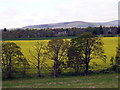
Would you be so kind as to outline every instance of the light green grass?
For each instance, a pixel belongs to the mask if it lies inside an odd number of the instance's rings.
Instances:
[[[56,78],[49,77],[43,78],[34,78],[36,77],[32,78],[16,79],[12,80],[4,80],[2,83],[2,87],[5,88],[118,88],[118,74],[116,73],[112,74],[101,74],[97,75],[81,76],[63,76]]]

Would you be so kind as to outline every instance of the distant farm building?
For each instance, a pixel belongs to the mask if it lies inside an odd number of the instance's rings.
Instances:
[[[58,35],[63,35],[67,34],[66,31],[62,31],[64,32],[58,32]]]

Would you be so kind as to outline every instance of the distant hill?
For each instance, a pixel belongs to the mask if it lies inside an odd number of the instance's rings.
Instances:
[[[104,23],[100,22],[101,23],[89,22],[79,21],[65,22],[57,23],[47,24],[33,25],[31,25],[23,27],[21,28],[66,28],[79,27],[88,27],[89,26],[94,27],[102,25],[103,26],[118,26],[118,20],[113,20],[115,21],[105,22]]]

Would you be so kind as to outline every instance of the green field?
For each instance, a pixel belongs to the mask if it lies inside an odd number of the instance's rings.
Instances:
[[[102,42],[103,40],[104,46],[105,55],[107,55],[107,60],[106,61],[108,62],[104,63],[102,60],[94,59],[96,60],[91,60],[91,64],[93,62],[99,63],[97,64],[102,65],[102,67],[109,67],[111,62],[110,61],[110,60],[112,56],[115,57],[117,49],[115,48],[118,47],[118,37],[103,37]],[[98,65],[97,68],[99,68],[99,67]],[[101,65],[100,67],[101,69]]]
[[[6,80],[2,81],[2,87],[5,88],[118,88],[118,74],[116,73],[112,74],[100,74],[96,75],[92,74],[94,75],[82,76],[63,76],[56,78],[49,77],[43,78],[45,77],[41,78],[36,78],[38,77],[30,78],[26,78],[10,80]]]
[[[38,78],[36,77],[31,77],[21,78],[10,80],[3,80],[2,83],[3,88],[117,88],[118,86],[118,74],[116,73],[111,74],[107,73],[109,74],[91,74],[87,76],[72,76],[68,75],[68,76],[63,75],[56,78],[50,77],[49,75],[46,77],[42,77]],[[105,64],[102,60],[96,59],[91,60],[90,65],[91,66],[95,67],[89,69],[97,70],[104,69],[110,67],[110,59],[113,55],[114,58],[116,54],[116,48],[118,45],[118,37],[104,37],[103,39],[102,37],[103,44],[104,42],[104,47],[105,53],[107,56],[107,61]],[[32,49],[33,44],[34,45],[37,40],[20,40],[16,41],[10,41],[15,43],[20,46],[23,53],[26,58],[26,59],[33,60],[30,54],[29,53],[29,49]],[[29,69],[28,74],[30,74],[31,76],[33,75],[31,74],[36,75],[37,71],[36,69]],[[52,61],[48,59],[47,62],[51,67]],[[94,62],[98,64],[98,66],[95,66],[91,63]],[[43,70],[43,71],[47,76],[48,71]],[[45,44],[50,40],[41,40],[45,42]],[[32,63],[31,66],[32,68]],[[69,38],[68,40],[70,40]],[[41,41],[40,39],[39,41]],[[33,62],[35,62],[34,60]],[[33,51],[34,53],[34,50]]]
[[[107,63],[105,63],[101,60],[97,59],[91,60],[90,64],[91,66],[93,61],[94,62],[100,65],[102,65],[103,68],[104,67],[109,67],[110,63],[110,59],[113,55],[114,58],[116,54],[116,49],[117,51],[116,47],[118,46],[118,37],[103,37],[102,40],[104,44],[104,47],[105,55],[107,55]],[[42,41],[40,40],[20,40],[16,41],[12,41],[10,42],[14,42],[21,47],[21,49],[24,55],[27,59],[31,59],[32,61],[32,58],[29,52],[30,48],[31,50],[33,45],[34,47],[34,43],[37,41]],[[45,43],[49,41],[50,40],[41,40],[45,42]],[[49,63],[52,61],[48,60]],[[98,65],[97,68],[100,68],[101,66],[99,67]],[[68,40],[70,40],[69,38]]]
[[[99,59],[95,59],[91,60],[89,64],[90,68],[88,69],[93,70],[100,70],[105,69],[109,67],[110,67],[110,62],[111,64],[110,60],[112,56],[115,57],[116,53],[116,49],[117,51],[116,47],[118,46],[118,37],[103,37],[103,38],[101,37],[104,44],[104,48],[103,46],[105,53],[105,54],[107,57],[106,63]],[[30,49],[35,55],[34,49],[31,47],[38,41],[43,41],[45,45],[46,44],[48,44],[46,43],[50,40],[16,40],[18,41],[14,40],[9,42],[14,42],[21,47],[21,50],[27,60],[29,60],[35,62],[31,56],[31,54],[29,52]],[[28,73],[31,74],[35,74],[37,73],[37,69],[33,67],[35,66],[29,62],[32,68],[30,69],[29,69]],[[50,61],[48,57],[47,62],[47,63],[50,68],[53,64],[52,60],[51,59]],[[48,74],[49,70],[45,69],[40,71],[42,72],[40,73],[46,74],[44,73]],[[66,69],[68,70],[62,70],[66,72],[66,71],[69,72],[70,70],[70,72],[74,70],[71,69]],[[97,65],[97,66],[94,64],[92,63],[96,63]],[[69,38],[68,40],[70,40]]]

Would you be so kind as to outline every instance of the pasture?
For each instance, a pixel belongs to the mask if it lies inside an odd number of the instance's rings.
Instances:
[[[49,77],[45,78],[47,77],[39,78],[35,77],[31,78],[26,78],[10,80],[4,80],[2,83],[2,88],[114,88],[118,88],[118,74],[116,73],[112,74],[100,74],[96,75],[92,74],[94,75],[82,76],[61,76],[57,78]],[[116,89],[112,89],[114,90]]]

